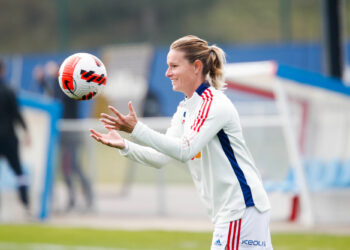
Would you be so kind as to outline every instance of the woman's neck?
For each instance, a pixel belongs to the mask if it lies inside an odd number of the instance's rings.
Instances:
[[[198,88],[205,80],[206,79],[201,79],[197,80],[194,84],[191,85],[191,89],[190,89],[185,93],[183,94],[185,94],[187,98],[191,98],[192,97],[194,93]]]

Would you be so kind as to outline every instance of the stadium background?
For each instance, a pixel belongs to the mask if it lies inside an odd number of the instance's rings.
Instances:
[[[272,60],[279,64],[291,66],[308,72],[326,75],[323,29],[322,0],[303,1],[299,0],[233,1],[192,0],[166,1],[157,0],[141,1],[89,1],[72,0],[50,1],[0,0],[2,20],[0,24],[0,33],[4,34],[0,40],[0,53],[7,66],[10,83],[24,99],[32,96],[45,99],[43,94],[33,90],[33,69],[38,65],[44,65],[49,61],[60,63],[70,54],[83,51],[95,54],[104,61],[108,69],[110,90],[103,96],[94,100],[79,103],[79,115],[81,119],[96,118],[109,102],[123,110],[128,100],[133,100],[140,115],[163,117],[172,115],[182,95],[171,91],[169,80],[165,77],[167,49],[170,43],[179,37],[188,34],[194,34],[220,46],[226,51],[228,63],[249,62]],[[53,193],[52,211],[46,221],[49,225],[117,228],[122,229],[145,229],[211,231],[211,225],[193,189],[189,174],[183,166],[168,166],[163,172],[131,165],[132,171],[128,171],[130,163],[108,148],[90,144],[84,121],[79,121],[72,126],[79,127],[76,132],[87,138],[81,153],[82,162],[94,185],[96,208],[83,214],[81,209],[64,214],[66,195],[56,161],[52,163],[56,172]],[[288,231],[303,233],[313,231],[327,233],[349,234],[349,223],[330,224],[306,228],[297,222],[286,223],[290,207],[289,200],[278,214],[284,220],[272,222],[273,233]],[[345,0],[342,3],[344,75],[343,84],[348,85],[346,66],[350,59],[348,53],[350,45],[347,41],[350,27],[350,2]],[[15,200],[1,205],[3,223],[27,223],[26,219],[3,211],[17,205]],[[341,187],[340,200],[348,197],[349,184]],[[245,101],[251,101],[251,96],[234,96]],[[285,169],[277,174],[282,178],[286,175]],[[330,189],[339,187],[335,179]],[[2,196],[7,189],[5,184],[2,188]],[[92,151],[95,158],[89,158]],[[343,221],[349,222],[349,217]]]

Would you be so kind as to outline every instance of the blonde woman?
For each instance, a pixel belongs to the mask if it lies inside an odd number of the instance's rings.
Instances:
[[[167,57],[168,68],[165,75],[172,81],[173,90],[185,93],[185,99],[179,103],[177,110],[172,119],[171,125],[164,135],[149,128],[138,120],[130,101],[129,104],[129,114],[123,116],[115,107],[108,106],[115,116],[101,114],[101,119],[109,133],[103,134],[91,129],[91,136],[98,141],[109,146],[120,149],[121,154],[138,162],[160,168],[172,158],[187,164],[196,187],[202,200],[206,206],[214,224],[214,230],[211,249],[233,250],[244,249],[272,249],[269,227],[269,215],[270,205],[258,171],[243,138],[239,117],[235,107],[222,91],[224,86],[223,77],[224,52],[217,46],[209,46],[207,42],[195,36],[190,35],[181,38],[172,43]],[[121,137],[117,131],[123,131],[131,134],[137,143],[129,141]]]

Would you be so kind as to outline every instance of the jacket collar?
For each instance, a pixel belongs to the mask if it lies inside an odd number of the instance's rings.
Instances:
[[[210,85],[206,80],[205,82],[204,82],[198,87],[196,91],[199,96],[201,96],[204,91],[211,86]]]
[[[188,108],[194,107],[202,100],[201,96],[206,89],[210,87],[210,84],[207,82],[203,82],[197,89],[195,92],[198,94],[196,94],[194,93],[191,98],[188,98],[186,97],[182,105],[186,106]]]

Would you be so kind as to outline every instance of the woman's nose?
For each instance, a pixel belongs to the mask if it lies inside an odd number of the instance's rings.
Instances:
[[[166,78],[167,77],[170,77],[171,73],[171,72],[170,68],[168,68],[165,73]]]

